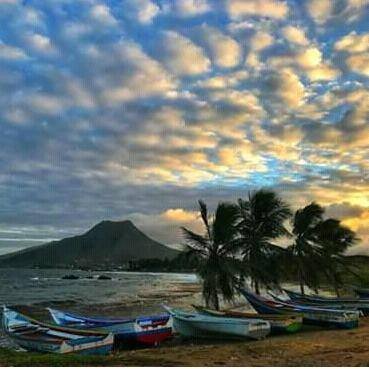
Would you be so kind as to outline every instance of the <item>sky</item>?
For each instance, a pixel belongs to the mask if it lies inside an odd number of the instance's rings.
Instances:
[[[325,207],[327,216],[337,217],[357,232],[362,241],[350,253],[369,253],[369,0],[66,0],[0,0],[0,254],[83,232],[103,219],[121,220],[129,219],[155,239],[170,245],[182,242],[179,227],[183,225],[200,231],[196,201],[201,198],[213,209],[218,201],[233,201],[260,187],[273,188],[296,209],[316,200]]]

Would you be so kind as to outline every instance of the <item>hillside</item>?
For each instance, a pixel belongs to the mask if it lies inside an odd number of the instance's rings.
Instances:
[[[15,253],[4,255],[0,257],[0,267],[81,267],[126,266],[133,261],[145,259],[172,259],[178,255],[178,251],[172,249],[151,239],[142,232],[130,221],[102,221],[96,225],[84,234],[52,242],[20,251]]]

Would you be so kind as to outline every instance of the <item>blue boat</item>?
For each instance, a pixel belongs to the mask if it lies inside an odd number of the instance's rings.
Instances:
[[[196,313],[188,313],[178,309],[173,309],[164,305],[164,308],[173,316],[173,327],[174,331],[184,337],[193,338],[238,339],[262,339],[270,333],[271,327],[269,322],[259,319],[241,319],[209,316]]]
[[[256,311],[261,314],[284,314],[299,313],[303,315],[303,324],[316,325],[326,327],[332,327],[346,329],[357,328],[359,319],[359,311],[342,310],[331,308],[324,308],[299,304],[289,303],[267,299],[251,292],[245,289],[240,289],[240,291]]]
[[[360,298],[362,298],[369,299],[369,289],[367,288],[363,288],[354,286],[353,288],[352,288],[356,295]]]
[[[102,355],[110,353],[113,349],[114,337],[113,333],[108,334],[104,332],[80,330],[68,328],[63,328],[40,322],[36,320],[4,306],[2,323],[5,333],[9,336],[12,341],[24,349],[31,351],[65,354],[72,353],[85,354]]]
[[[61,326],[66,326],[87,329],[98,329],[105,332],[110,332],[114,333],[117,345],[126,344],[136,344],[148,346],[155,346],[172,336],[172,320],[169,314],[131,318],[114,318],[92,317],[86,317],[76,314],[49,308],[48,309],[55,323]]]
[[[301,303],[306,303],[312,305],[316,305],[324,307],[331,307],[339,309],[357,310],[361,311],[364,316],[369,316],[369,298],[342,297],[344,298],[328,297],[316,295],[304,295],[290,290],[284,289],[284,290],[291,300],[291,301]]]

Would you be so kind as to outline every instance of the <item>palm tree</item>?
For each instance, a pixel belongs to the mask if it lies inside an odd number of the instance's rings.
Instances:
[[[304,294],[304,285],[317,290],[319,286],[319,278],[322,273],[333,286],[338,296],[339,294],[339,288],[342,284],[340,269],[348,269],[345,264],[344,253],[350,246],[354,245],[357,240],[353,231],[346,227],[340,224],[340,221],[332,218],[323,220],[324,210],[321,206],[313,202],[305,207],[296,211],[293,221],[293,228],[292,232],[295,237],[295,241],[293,245],[289,246],[290,263],[296,266],[301,293]]]
[[[235,289],[238,285],[237,272],[237,262],[234,257],[235,251],[235,245],[234,241],[237,235],[236,223],[237,219],[237,207],[229,203],[219,203],[214,215],[209,217],[206,204],[200,200],[199,203],[201,217],[205,230],[204,235],[197,234],[186,228],[182,227],[189,255],[194,254],[198,256],[200,261],[198,272],[203,282],[203,295],[206,305],[219,310],[219,300],[218,293],[221,293],[225,300],[230,301],[234,298]]]
[[[354,245],[358,240],[358,239],[353,231],[347,227],[341,225],[339,220],[330,218],[323,221],[317,225],[316,229],[317,239],[321,247],[319,251],[321,259],[322,269],[329,283],[331,283],[335,290],[337,296],[339,296],[339,289],[343,284],[341,272],[343,269],[353,273],[347,266],[344,254],[348,248]]]
[[[279,260],[284,251],[281,247],[277,246],[272,242],[277,238],[290,235],[283,223],[292,215],[289,207],[275,192],[262,189],[255,192],[249,193],[247,200],[238,199],[238,204],[240,220],[238,226],[240,236],[239,243],[244,269],[244,275],[250,277],[251,281],[256,293],[260,294],[260,285],[270,286],[271,285],[278,285],[279,279]]]
[[[321,206],[313,202],[312,203],[303,208],[296,211],[293,218],[293,225],[292,234],[294,235],[295,239],[294,243],[288,247],[289,259],[290,265],[294,266],[297,273],[297,277],[300,285],[301,294],[305,293],[304,284],[316,290],[318,287],[319,281],[317,263],[319,259],[319,254],[318,250],[320,246],[316,244],[316,235],[317,227],[322,221],[324,210]]]

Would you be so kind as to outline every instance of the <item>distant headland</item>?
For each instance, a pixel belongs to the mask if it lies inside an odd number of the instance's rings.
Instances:
[[[56,268],[83,269],[108,269],[157,271],[177,271],[193,270],[191,264],[180,251],[175,250],[152,239],[139,230],[130,220],[118,221],[112,221],[104,220],[94,226],[84,234],[32,247],[13,253],[0,256],[0,267]]]

